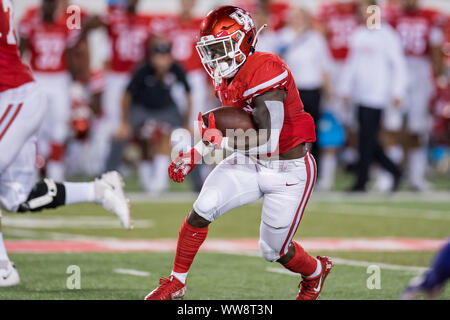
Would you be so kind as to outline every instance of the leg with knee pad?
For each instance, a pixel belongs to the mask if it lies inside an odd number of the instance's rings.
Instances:
[[[38,182],[34,187],[30,193],[26,201],[19,206],[18,212],[36,212],[40,211],[44,209],[53,209],[65,204],[65,198],[66,198],[64,185],[61,183],[56,183],[50,179],[44,179],[44,181]]]
[[[200,216],[205,219],[209,221],[214,221],[222,213],[218,212],[221,204],[221,194],[219,189],[214,187],[204,188],[195,202],[193,206],[195,212]]]
[[[274,262],[276,261],[280,258],[279,249],[280,248],[273,248],[272,246],[262,239],[260,239],[258,245],[259,243],[259,248],[263,258],[270,262]]]

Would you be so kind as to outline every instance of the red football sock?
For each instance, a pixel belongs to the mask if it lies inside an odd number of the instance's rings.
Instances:
[[[186,219],[180,229],[175,258],[174,263],[173,271],[177,273],[187,273],[200,247],[206,238],[208,231],[208,227],[204,228],[196,228],[189,225]]]
[[[295,248],[295,255],[288,263],[284,264],[284,267],[293,272],[302,274],[304,276],[309,276],[313,274],[316,270],[318,265],[316,259],[310,255],[297,243],[293,241]]]

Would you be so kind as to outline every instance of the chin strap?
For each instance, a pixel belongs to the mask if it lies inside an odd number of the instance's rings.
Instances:
[[[254,48],[255,48],[256,43],[259,35],[263,30],[265,28],[269,25],[265,24],[263,24],[258,30],[252,43],[251,47]]]

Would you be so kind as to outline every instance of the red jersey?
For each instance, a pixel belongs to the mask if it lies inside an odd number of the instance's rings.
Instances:
[[[149,38],[151,33],[150,20],[149,16],[128,13],[127,11],[120,9],[116,9],[110,11],[104,19],[106,25],[111,47],[111,59],[110,57],[111,71],[131,73],[136,66],[143,61],[148,51]]]
[[[15,88],[27,83],[34,81],[32,74],[28,67],[22,63],[17,44],[17,40],[13,26],[13,8],[10,0],[0,0],[0,92]]]
[[[66,25],[66,21],[63,16],[52,23],[43,22],[40,8],[34,8],[25,14],[19,25],[19,32],[22,38],[28,41],[31,57],[30,62],[31,68],[35,71],[49,73],[60,72],[67,71],[67,61],[66,50],[74,40],[76,32],[68,29]]]
[[[319,22],[324,25],[325,29],[326,37],[331,54],[334,59],[341,62],[347,58],[349,50],[349,39],[355,28],[359,25],[359,21],[357,11],[357,7],[356,3],[343,4],[337,3],[332,3],[322,6],[317,17],[316,17]]]
[[[167,35],[172,46],[172,50],[171,52],[174,59],[181,64],[186,72],[202,69],[203,71],[203,67],[199,56],[195,48],[202,19],[194,18],[188,20],[184,20],[180,17],[175,17],[173,25],[174,27],[169,30]]]
[[[304,107],[299,95],[293,75],[287,65],[276,54],[261,52],[256,52],[249,56],[234,78],[228,84],[225,78],[220,84],[216,84],[215,89],[216,96],[220,99],[223,106],[234,106],[242,109],[249,113],[253,113],[253,106],[254,98],[267,92],[282,89],[286,90],[287,95],[284,104],[284,121],[279,140],[279,154],[283,153],[302,143],[316,141],[314,121],[310,114],[304,111]]]
[[[412,11],[398,10],[396,14],[392,16],[390,22],[399,34],[404,48],[405,55],[407,56],[424,57],[429,55],[431,46],[436,40],[435,32],[439,32],[443,25],[443,17],[436,11],[428,9],[418,9],[420,10]],[[439,45],[442,43],[434,43],[434,45]],[[440,36],[437,36],[439,42]]]

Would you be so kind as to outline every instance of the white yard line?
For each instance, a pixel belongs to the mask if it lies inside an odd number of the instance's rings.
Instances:
[[[358,267],[362,267],[366,268],[370,266],[377,266],[381,269],[400,271],[417,274],[419,274],[424,272],[429,269],[425,267],[412,266],[396,265],[377,262],[362,261],[356,260],[350,260],[339,258],[331,258],[334,264],[352,266]],[[265,271],[289,275],[298,276],[298,274],[282,268],[276,267],[268,267]]]
[[[141,271],[133,269],[127,269],[117,268],[113,270],[115,271],[113,272],[120,274],[132,275],[134,276],[147,277],[151,275],[151,273],[145,271]]]
[[[11,227],[33,229],[91,229],[111,229],[120,228],[120,224],[117,218],[110,216],[101,217],[99,216],[50,216],[52,217],[36,216],[9,215],[2,218],[2,224],[6,227]],[[149,228],[153,226],[154,222],[150,220],[144,220],[140,219],[133,222],[135,228]]]
[[[15,228],[8,227],[8,229],[4,230],[5,234],[9,236],[11,235],[21,237],[28,239],[43,240],[43,239],[56,240],[72,240],[87,241],[108,240],[112,241],[118,239],[111,237],[97,237],[89,236],[78,234],[55,232],[37,231],[25,229]]]

